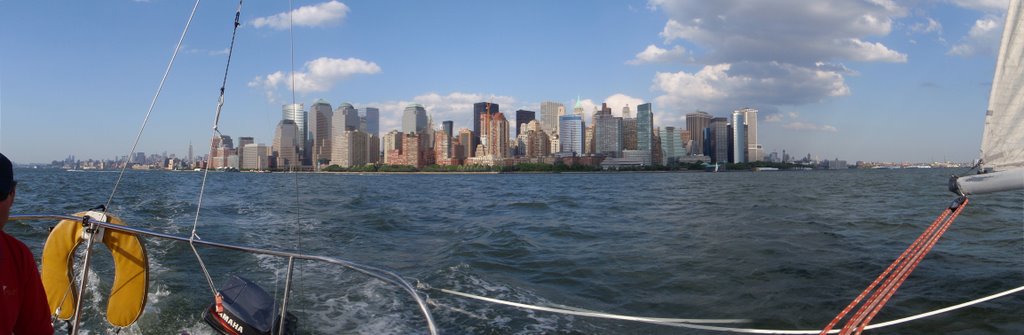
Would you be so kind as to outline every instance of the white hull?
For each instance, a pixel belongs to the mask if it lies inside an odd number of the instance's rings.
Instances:
[[[958,191],[964,195],[993,193],[998,192],[1024,189],[1024,168],[1018,168],[1009,170],[991,173],[972,175],[960,177],[955,180],[955,186]]]

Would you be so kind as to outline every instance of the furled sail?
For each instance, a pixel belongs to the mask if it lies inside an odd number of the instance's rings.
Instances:
[[[1011,1],[1007,14],[989,99],[989,104],[985,119],[985,126],[982,139],[981,154],[982,166],[993,171],[1002,171],[1014,168],[1024,167],[1024,24],[1022,14],[1023,7],[1020,1]]]
[[[1009,5],[992,84],[982,140],[980,174],[951,179],[950,190],[961,194],[979,194],[1024,189],[1024,21],[1024,7],[1019,0],[1012,0]]]

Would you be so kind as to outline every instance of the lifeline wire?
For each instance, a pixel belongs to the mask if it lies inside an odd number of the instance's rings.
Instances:
[[[142,135],[161,92],[165,82],[169,75],[179,50],[180,50],[184,39],[188,31],[193,18],[197,10],[200,0],[196,0],[193,8],[174,50],[171,58],[159,83],[157,90],[152,99],[148,110],[145,116],[141,127],[134,142],[129,154],[125,157],[125,161],[120,172],[106,204],[106,208],[110,208],[111,203],[120,182],[126,170],[128,163],[128,159],[134,154]]]
[[[823,330],[792,330],[770,329],[742,328],[704,325],[708,323],[725,323],[746,322],[750,320],[736,319],[686,319],[656,318],[622,315],[598,312],[589,312],[577,310],[539,306],[519,303],[450,290],[433,288],[421,283],[419,288],[432,289],[444,293],[487,302],[525,309],[544,311],[561,314],[573,315],[598,318],[624,320],[668,326],[723,332],[755,334],[779,334],[792,335],[819,334]],[[1023,286],[955,305],[890,321],[869,325],[863,329],[868,330],[876,329],[896,325],[952,311],[975,305],[1012,294],[1024,291],[1024,286]],[[827,330],[828,334],[839,334],[840,329]]]
[[[217,292],[216,287],[204,263],[193,242],[199,237],[196,232],[205,190],[206,183],[210,166],[208,162],[202,179],[194,222],[190,238],[189,243],[200,265],[204,275],[212,292],[215,297],[220,296]],[[240,0],[236,12],[230,45],[228,50],[227,61],[217,106],[213,128],[213,137],[219,136],[220,133],[218,127],[221,111],[224,103],[224,99],[226,83],[237,30],[240,25],[240,13],[242,6],[242,0]],[[214,157],[214,151],[216,149],[211,147],[210,157]]]

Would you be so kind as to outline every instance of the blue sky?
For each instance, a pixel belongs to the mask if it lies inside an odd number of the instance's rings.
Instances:
[[[571,107],[577,95],[583,98],[588,118],[593,106],[607,101],[617,115],[623,105],[653,102],[657,126],[684,126],[683,115],[699,109],[721,117],[740,107],[759,108],[759,141],[768,152],[786,150],[793,155],[873,161],[967,161],[976,158],[1006,4],[1006,0],[674,1],[294,1],[295,100],[308,106],[317,99],[381,109],[381,131],[400,128],[400,110],[409,103],[422,103],[437,122],[454,119],[456,128],[470,127],[472,102],[495,101],[505,113],[521,108],[538,111],[541,101],[559,101]],[[128,153],[190,11],[192,1],[0,1],[0,150],[18,163],[47,162],[68,156],[108,159]],[[191,140],[198,155],[207,150],[237,2],[205,1],[200,7],[137,151],[183,155]],[[249,1],[244,5],[219,129],[230,137],[253,136],[258,142],[270,144],[283,104],[290,102],[290,35],[287,26],[288,1]]]

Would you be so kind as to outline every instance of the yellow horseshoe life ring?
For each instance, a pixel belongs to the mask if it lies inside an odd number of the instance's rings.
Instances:
[[[128,327],[139,318],[145,306],[148,288],[148,259],[144,247],[137,235],[118,231],[108,230],[92,236],[98,239],[110,249],[114,264],[115,275],[108,302],[106,318],[110,324],[120,327]],[[53,229],[46,240],[43,251],[41,276],[51,314],[63,320],[69,320],[73,315],[77,298],[76,285],[72,283],[73,274],[73,261],[75,250],[84,240],[82,222],[74,220],[62,220]],[[113,215],[97,212],[81,212],[73,215],[81,217],[88,215],[94,219],[121,225],[122,221]]]

